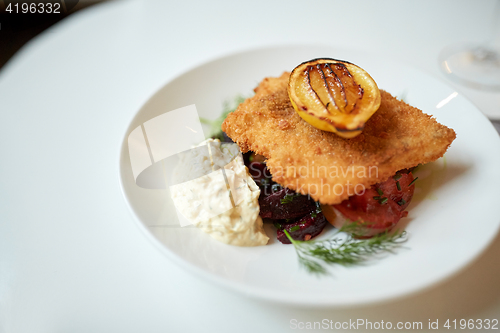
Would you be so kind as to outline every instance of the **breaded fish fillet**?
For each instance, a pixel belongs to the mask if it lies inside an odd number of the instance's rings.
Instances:
[[[312,198],[324,204],[337,204],[351,196],[376,183],[384,181],[399,170],[409,168],[436,160],[444,154],[456,136],[454,131],[439,123],[430,116],[381,90],[381,104],[379,110],[368,120],[362,134],[352,139],[343,139],[335,134],[317,129],[300,118],[291,105],[287,92],[289,73],[285,73],[279,78],[265,78],[255,90],[255,96],[248,99],[238,107],[236,111],[228,115],[222,126],[222,130],[239,145],[243,152],[252,151],[267,158],[267,165],[275,181],[281,185],[305,194],[310,194]]]

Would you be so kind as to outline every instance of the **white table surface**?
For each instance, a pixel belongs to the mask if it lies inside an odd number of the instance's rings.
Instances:
[[[341,322],[360,319],[372,321],[415,322],[439,321],[441,327],[446,319],[500,319],[500,237],[473,263],[453,277],[417,294],[382,304],[343,309],[311,309],[265,303],[218,287],[188,273],[165,258],[140,232],[127,207],[120,190],[118,174],[118,154],[122,138],[130,121],[141,105],[167,81],[193,66],[229,53],[261,46],[307,43],[319,43],[371,51],[393,58],[444,80],[436,60],[442,46],[459,41],[478,40],[487,35],[494,1],[358,1],[254,1],[250,2],[222,1],[109,2],[85,9],[51,28],[24,47],[0,72],[0,172],[0,332],[283,332],[291,330],[290,320],[309,322],[325,319]],[[500,117],[500,93],[473,91],[457,85],[457,89],[487,114]]]

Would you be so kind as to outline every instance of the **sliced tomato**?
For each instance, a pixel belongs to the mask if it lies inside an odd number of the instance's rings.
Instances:
[[[413,181],[413,175],[409,172],[407,173],[399,173],[383,182],[372,186],[361,195],[355,195],[339,204],[331,206],[339,213],[342,214],[341,219],[346,220],[340,224],[356,222],[359,228],[356,228],[356,232],[359,237],[370,237],[379,233],[390,230],[397,224],[402,217],[406,217],[409,213],[405,210],[413,197],[414,185],[410,183]],[[338,226],[338,222],[334,224]]]
[[[376,189],[379,189],[384,195],[398,204],[401,211],[405,210],[408,206],[413,196],[414,190],[414,185],[408,186],[415,180],[411,172],[406,173],[398,173],[384,182],[375,185]],[[399,188],[397,187],[399,182]]]

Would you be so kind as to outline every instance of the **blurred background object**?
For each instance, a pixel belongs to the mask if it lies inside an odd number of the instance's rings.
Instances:
[[[103,0],[69,0],[51,1],[43,0],[35,1],[31,0],[27,1],[20,1],[0,0],[0,70],[7,62],[23,45],[43,31],[72,14],[82,9],[93,5]],[[29,4],[38,4],[43,3],[60,4],[61,10],[57,13],[39,13],[41,12],[31,13],[29,9],[25,14],[20,6],[22,3]],[[16,3],[18,11],[16,14]]]
[[[462,42],[454,45],[450,45],[443,49],[439,57],[439,61],[441,65],[441,69],[454,80],[469,87],[482,90],[500,90],[500,0],[496,0],[496,6],[491,17],[490,30],[484,41],[480,42],[480,38],[474,42]]]

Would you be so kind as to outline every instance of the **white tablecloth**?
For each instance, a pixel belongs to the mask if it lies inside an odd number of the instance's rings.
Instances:
[[[120,192],[117,161],[121,140],[130,121],[141,105],[164,83],[193,66],[229,53],[263,46],[308,43],[330,44],[345,48],[366,50],[391,57],[446,81],[438,66],[437,57],[444,45],[462,41],[480,41],[489,34],[494,1],[318,1],[260,1],[244,2],[213,0],[209,1],[161,1],[109,2],[85,9],[51,28],[24,47],[0,72],[0,172],[0,332],[284,332],[294,329],[290,321],[311,322],[327,319],[342,323],[362,319],[374,322],[422,322],[426,330],[429,321],[443,323],[448,319],[500,319],[500,237],[472,264],[461,272],[436,286],[412,296],[382,304],[346,309],[310,309],[271,304],[249,298],[218,287],[188,273],[172,263],[153,247],[139,231]],[[474,91],[448,82],[491,117],[500,118],[500,93]]]

